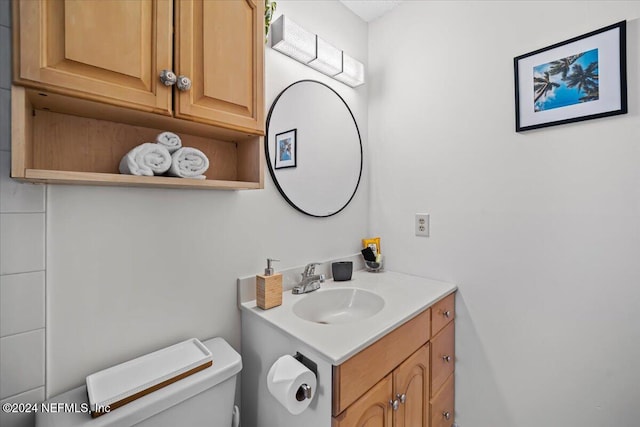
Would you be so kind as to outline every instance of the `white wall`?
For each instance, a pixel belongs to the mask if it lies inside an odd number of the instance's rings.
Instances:
[[[371,153],[371,233],[382,235],[389,268],[458,283],[456,414],[460,427],[637,426],[640,419],[640,330],[637,317],[640,300],[640,206],[639,32],[640,2],[404,2],[389,14],[369,25],[369,142]],[[514,132],[513,57],[622,20],[628,19],[629,114],[519,134]],[[431,212],[431,238],[413,237],[413,215],[417,212]]]
[[[45,187],[18,183],[10,178],[11,150],[11,27],[10,1],[0,1],[0,399],[2,404],[12,403],[38,402],[44,400],[45,390],[45,255]],[[8,413],[1,411],[0,416],[0,425],[8,427],[19,427],[32,425],[34,421],[33,413]]]
[[[283,260],[276,267],[285,268],[353,253],[358,250],[361,238],[368,229],[368,180],[365,172],[361,186],[351,204],[337,216],[321,219],[304,216],[285,203],[266,172],[264,190],[239,192],[62,186],[49,186],[47,213],[47,395],[51,396],[83,383],[87,374],[192,336],[203,338],[222,336],[238,350],[240,343],[240,316],[236,304],[236,277],[263,272],[267,256]],[[310,31],[314,31],[366,63],[367,57],[367,26],[338,2],[296,2],[278,1],[278,14],[285,13]],[[303,78],[318,79],[332,86],[350,105],[362,132],[366,148],[367,110],[367,87],[352,89],[267,48],[266,57],[266,91],[267,109],[278,93],[291,83]]]

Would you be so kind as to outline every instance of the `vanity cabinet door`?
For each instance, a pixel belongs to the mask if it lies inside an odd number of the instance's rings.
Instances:
[[[264,134],[264,16],[264,0],[232,0],[228,1],[176,1],[176,44],[175,49],[176,73],[190,78],[192,83],[191,89],[187,91],[176,91],[176,117],[207,123],[256,134]]]
[[[394,385],[394,399],[397,399],[400,403],[397,411],[394,411],[394,427],[428,427],[429,415],[429,344],[422,347],[396,368],[393,373]]]
[[[172,2],[156,0],[116,1],[55,0],[47,1],[21,0],[14,3],[16,22],[14,36],[14,48],[17,54],[14,64],[14,79],[18,84],[56,93],[167,115],[171,114],[171,89],[163,85],[158,78],[159,70],[172,68],[173,37],[172,30]]]
[[[389,374],[372,388],[351,405],[342,413],[338,416],[333,418],[332,427],[392,427],[393,417],[393,411],[390,400],[392,393],[392,387],[393,383],[392,374]]]

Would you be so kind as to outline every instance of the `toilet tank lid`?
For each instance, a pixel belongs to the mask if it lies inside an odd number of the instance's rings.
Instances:
[[[211,351],[213,358],[213,366],[187,377],[136,400],[100,417],[93,419],[84,407],[88,408],[88,402],[86,386],[82,386],[49,399],[45,403],[59,408],[58,413],[44,413],[40,410],[36,416],[36,427],[72,427],[89,426],[93,427],[114,426],[129,426],[140,422],[150,417],[215,386],[236,375],[242,370],[241,356],[223,339],[218,337],[202,342]]]

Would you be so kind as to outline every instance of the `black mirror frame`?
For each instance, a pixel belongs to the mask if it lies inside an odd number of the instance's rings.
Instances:
[[[354,115],[349,106],[341,96],[332,88],[326,84],[319,81],[308,79],[294,82],[281,91],[274,100],[269,110],[266,120],[265,142],[264,146],[265,158],[271,177],[278,190],[284,199],[294,208],[303,214],[318,218],[323,218],[330,217],[337,214],[346,208],[353,199],[359,187],[361,180],[363,168],[363,153],[362,140],[358,125]],[[298,206],[289,198],[281,187],[275,175],[275,170],[271,163],[269,152],[269,129],[271,117],[274,109],[279,99],[288,89],[297,84],[305,82],[310,82],[319,84],[331,90],[344,104],[352,118],[357,132],[360,149],[360,166],[357,183],[352,194],[345,204],[339,209],[332,213],[325,215],[317,215],[307,212]]]

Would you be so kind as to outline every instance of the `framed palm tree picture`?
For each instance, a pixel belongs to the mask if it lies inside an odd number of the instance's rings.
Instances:
[[[516,126],[517,132],[627,113],[626,60],[626,20],[612,25],[514,58]]]

